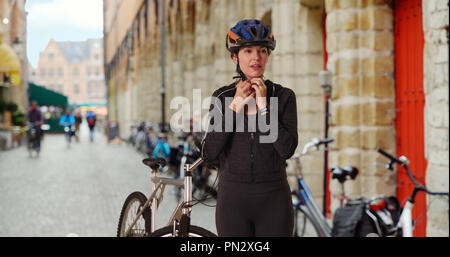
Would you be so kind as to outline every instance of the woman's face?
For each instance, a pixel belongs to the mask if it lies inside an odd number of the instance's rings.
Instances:
[[[267,48],[263,46],[249,46],[247,47],[243,47],[239,50],[238,55],[240,67],[243,73],[246,75],[247,79],[250,79],[258,77],[262,77],[264,73],[266,64],[268,60],[269,53]],[[235,53],[232,57],[235,64],[237,64],[238,60]]]

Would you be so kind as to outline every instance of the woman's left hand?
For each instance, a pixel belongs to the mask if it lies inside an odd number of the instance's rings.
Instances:
[[[267,88],[262,78],[254,78],[250,80],[251,84],[252,87],[255,92],[256,102],[258,109],[260,109],[260,110],[266,107],[267,106],[267,102],[266,98],[267,94]]]

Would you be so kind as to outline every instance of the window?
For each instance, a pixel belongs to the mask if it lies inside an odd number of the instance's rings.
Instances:
[[[95,69],[95,73],[98,77],[100,75],[100,71],[99,67],[96,67]]]
[[[63,70],[60,66],[58,69],[58,74],[59,76],[63,76]]]
[[[74,67],[73,71],[73,75],[76,76],[80,75],[79,74],[79,70],[78,67]]]
[[[43,77],[44,77],[46,72],[45,68],[41,68],[40,71],[40,76]]]
[[[92,82],[89,82],[87,86],[87,92],[88,96],[92,95]]]
[[[74,94],[77,95],[79,94],[79,88],[78,84],[74,84]]]
[[[49,54],[48,55],[48,60],[52,61],[54,59],[54,55],[55,54],[51,53]]]
[[[87,69],[87,75],[90,76],[91,74],[91,67],[88,66]]]
[[[63,88],[62,84],[58,84],[58,92],[62,93],[63,92]]]
[[[54,74],[54,69],[53,68],[49,68],[49,75],[51,78]]]
[[[50,90],[53,90],[54,89],[54,85],[52,84],[49,85]]]
[[[100,84],[96,84],[96,95],[99,96],[100,94]]]

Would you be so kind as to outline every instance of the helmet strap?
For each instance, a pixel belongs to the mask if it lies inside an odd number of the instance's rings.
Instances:
[[[246,76],[245,75],[240,68],[239,62],[239,58],[237,56],[237,64],[236,71],[238,74],[238,75],[233,77],[233,79],[239,78],[243,81],[247,80],[246,79]]]

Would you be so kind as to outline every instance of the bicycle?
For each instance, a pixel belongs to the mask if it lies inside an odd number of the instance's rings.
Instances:
[[[290,159],[295,161],[296,166],[298,190],[291,190],[293,196],[297,197],[297,201],[293,202],[294,210],[294,229],[293,234],[295,237],[300,236],[314,236],[327,237],[331,236],[331,228],[326,221],[304,180],[302,170],[301,157],[306,155],[311,147],[316,147],[317,151],[320,145],[327,143],[331,143],[333,139],[320,140],[315,138],[305,144],[305,145],[301,153],[295,153]]]
[[[404,206],[400,213],[398,221],[392,229],[383,234],[383,236],[395,236],[412,237],[414,228],[413,229],[412,209],[414,205],[415,199],[418,193],[422,191],[430,195],[449,196],[449,192],[433,192],[428,190],[425,185],[419,184],[415,179],[408,166],[410,162],[406,156],[400,156],[398,159],[388,153],[381,148],[377,148],[377,152],[381,154],[389,159],[389,163],[385,167],[389,170],[393,171],[393,164],[398,164],[405,169],[408,176],[414,185],[414,189]]]
[[[193,203],[192,191],[193,187],[192,182],[192,175],[194,170],[206,160],[202,158],[198,158],[193,164],[185,164],[184,171],[185,175],[183,179],[164,178],[156,176],[159,168],[166,166],[166,161],[161,158],[154,159],[150,158],[146,158],[142,162],[152,169],[152,176],[151,180],[152,186],[152,194],[147,198],[142,192],[134,192],[127,197],[124,204],[120,215],[117,233],[117,237],[216,237],[215,234],[199,226],[191,225],[190,220]],[[167,185],[170,185],[183,188],[183,196],[171,216],[167,225],[159,229],[156,229],[156,216],[158,207],[162,201],[162,196]]]
[[[70,146],[72,137],[75,135],[75,125],[70,122],[63,122],[59,124],[64,127],[65,136],[68,148]]]
[[[40,151],[40,147],[38,144],[39,137],[41,137],[40,133],[40,122],[38,121],[34,121],[36,122],[29,123],[27,130],[27,148],[29,153],[29,157],[32,157],[32,152],[36,150],[36,156],[39,156]]]
[[[184,178],[184,167],[186,163],[191,163],[197,159],[200,154],[196,152],[195,147],[191,146],[188,141],[188,138],[191,137],[195,140],[195,136],[190,134],[185,134],[178,137],[180,141],[178,147],[171,148],[171,154],[173,170],[175,171],[174,178]],[[217,189],[216,191],[215,186],[217,179],[217,175],[212,186],[209,182],[212,174],[210,167],[207,165],[202,164],[197,167],[194,171],[193,184],[193,194],[197,196],[197,198],[203,200],[207,200],[210,196],[215,199],[217,198]],[[178,202],[181,196],[181,188],[175,188],[175,193],[176,201]]]
[[[323,214],[319,208],[303,178],[302,170],[301,157],[307,155],[310,148],[315,147],[317,151],[321,145],[327,145],[335,140],[331,138],[320,140],[315,138],[306,143],[301,153],[294,154],[290,159],[295,161],[297,176],[298,190],[291,190],[293,195],[298,199],[293,202],[294,210],[294,226],[293,237],[309,237],[313,236],[318,237],[325,237],[338,236],[342,225],[333,220],[334,225],[333,228],[328,224]],[[365,236],[375,233],[375,230],[367,226],[367,223],[362,218],[364,212],[368,217],[373,217],[369,206],[378,198],[374,198],[369,200],[363,197],[356,199],[351,199],[345,195],[344,186],[345,181],[349,179],[354,180],[358,174],[358,169],[351,166],[349,167],[334,167],[331,169],[332,179],[337,179],[341,185],[341,193],[339,197],[340,203],[340,208],[336,211],[334,220],[337,214],[339,218],[343,215],[346,219],[348,216],[356,214],[353,219],[348,219],[343,226],[352,226],[350,235],[344,236]]]

